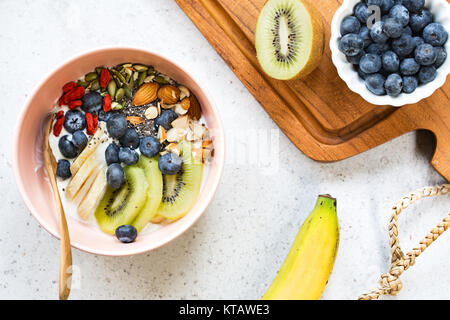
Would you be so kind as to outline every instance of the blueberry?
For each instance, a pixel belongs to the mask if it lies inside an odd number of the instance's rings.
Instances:
[[[377,6],[381,9],[383,2],[383,0],[368,0],[366,1],[368,6],[372,5]]]
[[[75,147],[74,143],[69,139],[69,135],[64,135],[64,136],[60,138],[58,142],[58,146],[60,151],[63,156],[70,159],[74,158],[79,155],[79,150]]]
[[[394,51],[400,58],[405,57],[412,53],[415,47],[414,41],[412,37],[410,35],[404,34],[402,36],[392,41],[392,51]]]
[[[75,131],[84,130],[86,126],[86,122],[85,118],[84,113],[79,110],[68,110],[65,115],[64,128],[70,133],[74,133]]]
[[[436,55],[437,58],[435,64],[434,63],[435,68],[440,68],[438,67],[442,66],[445,61],[447,57],[447,55],[446,50],[442,47],[435,47]]]
[[[410,20],[409,24],[413,32],[417,34],[421,32],[425,27],[426,26],[432,22],[433,18],[433,16],[429,10],[425,9],[423,9],[416,13],[414,13],[410,16]]]
[[[367,26],[362,26],[359,33],[359,36],[363,39],[364,43],[364,48],[367,48],[373,42],[371,37],[370,35],[370,31]]]
[[[393,73],[386,78],[385,85],[386,93],[390,96],[395,97],[399,95],[402,91],[403,86],[403,82],[402,78],[399,74]]]
[[[416,74],[419,70],[420,69],[420,65],[416,62],[414,58],[407,58],[400,62],[400,73],[407,76]]]
[[[408,94],[414,92],[418,86],[418,81],[416,77],[414,76],[406,76],[404,77],[403,78],[403,92]]]
[[[382,0],[381,8],[383,13],[388,13],[395,4],[394,0]]]
[[[178,114],[172,110],[168,109],[163,111],[160,116],[155,119],[154,124],[156,129],[158,129],[160,125],[165,128],[163,129],[169,130],[172,128],[171,124],[174,120],[178,118]]]
[[[173,153],[168,153],[161,156],[158,163],[159,168],[162,174],[171,175],[177,174],[180,170],[182,166],[182,160],[180,157]]]
[[[378,72],[381,69],[382,63],[381,59],[379,55],[371,54],[366,54],[361,58],[360,63],[360,67],[362,71],[369,74]]]
[[[404,27],[403,30],[403,34],[406,34],[412,36],[412,32],[413,33],[410,27],[408,26],[406,27]]]
[[[99,114],[98,112],[98,117],[99,121],[102,121],[107,122],[112,114],[114,114],[110,111],[106,112],[102,110],[100,110]]]
[[[88,142],[88,139],[86,135],[83,131],[77,131],[73,133],[72,137],[72,141],[75,147],[81,152],[86,146]]]
[[[114,143],[112,143],[106,148],[105,153],[105,159],[107,164],[109,165],[113,163],[119,163],[119,147]]]
[[[371,74],[366,77],[365,82],[367,89],[376,95],[384,95],[386,94],[384,86],[385,80],[385,78],[380,74]]]
[[[425,2],[425,0],[402,0],[402,4],[410,11],[408,12],[417,12],[421,10],[424,6]]]
[[[448,36],[447,32],[441,24],[437,23],[431,23],[425,27],[423,31],[423,37],[425,42],[430,44],[433,46],[443,46],[447,40]]]
[[[388,36],[391,38],[399,38],[403,33],[403,28],[402,24],[393,18],[387,18],[383,26],[383,32]]]
[[[125,134],[127,127],[127,121],[124,115],[119,113],[113,113],[107,122],[107,129],[110,136],[117,139],[121,137]]]
[[[139,147],[140,139],[138,134],[134,128],[127,128],[125,134],[120,138],[120,142],[123,147],[128,147],[132,149],[135,149]]]
[[[364,50],[357,55],[355,56],[346,56],[347,61],[354,65],[358,65],[360,62],[360,60],[365,54]]]
[[[121,165],[117,163],[114,163],[109,165],[106,173],[107,181],[108,185],[113,189],[117,189],[121,187],[125,181],[125,175],[123,169]]]
[[[128,147],[121,147],[119,150],[118,157],[119,155],[119,161],[126,164],[127,165],[132,165],[136,164],[139,160],[139,154],[134,150]]]
[[[147,157],[151,158],[155,156],[160,152],[161,146],[160,142],[156,138],[149,136],[148,136],[141,139],[139,148],[142,154]]]
[[[434,64],[435,63],[437,58],[436,53],[436,49],[435,51],[434,47],[429,44],[420,44],[415,50],[415,60],[420,64],[425,66]]]
[[[418,76],[420,82],[424,84],[428,83],[432,81],[436,78],[437,74],[436,68],[433,66],[422,66],[420,69]]]
[[[137,237],[138,233],[136,228],[134,226],[130,225],[123,225],[119,227],[115,230],[115,234],[118,239],[119,240],[124,243],[130,243],[134,242]]]
[[[358,19],[354,16],[347,16],[342,22],[340,27],[340,31],[342,36],[346,34],[353,33],[359,33],[359,32],[361,25]]]
[[[410,19],[410,15],[408,10],[407,9],[407,8],[402,5],[397,4],[393,7],[392,7],[390,11],[389,16],[394,19],[401,23],[404,28],[408,25]]]
[[[103,98],[101,94],[97,92],[90,92],[86,94],[85,94],[82,99],[83,105],[82,103],[81,109],[86,112],[88,112],[94,114],[98,114],[102,108],[103,102]]]
[[[361,2],[357,4],[354,9],[354,13],[355,15],[362,24],[366,24],[368,19],[371,14],[366,4]]]
[[[71,175],[70,166],[70,162],[64,159],[62,159],[58,161],[56,173],[57,176],[65,180],[65,179],[70,178],[72,174]]]
[[[373,41],[377,43],[381,43],[382,44],[387,42],[389,38],[387,34],[385,34],[383,30],[384,26],[384,22],[382,21],[378,21],[373,25],[371,30],[370,33],[371,36]]]
[[[425,43],[422,37],[415,36],[417,37],[413,37],[413,41],[415,46],[416,47],[424,43]]]
[[[388,72],[397,72],[399,68],[400,62],[399,58],[396,53],[392,51],[388,51],[384,53],[382,57],[382,61],[383,69],[387,71]]]
[[[359,76],[359,77],[363,79],[364,80],[366,79],[369,74],[368,74],[364,72],[363,72],[359,67],[357,71]]]
[[[385,52],[390,50],[390,46],[387,43],[383,44],[373,43],[367,48],[366,52],[369,53],[375,54],[380,56]]]

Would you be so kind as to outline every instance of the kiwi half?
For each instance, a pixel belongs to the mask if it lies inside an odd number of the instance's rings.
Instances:
[[[148,183],[147,198],[145,205],[132,224],[137,230],[139,232],[156,216],[157,212],[162,200],[163,190],[163,180],[162,175],[158,167],[158,161],[159,157],[150,158],[140,155],[139,163],[138,161],[137,166],[144,170],[146,178]]]
[[[116,190],[108,187],[105,194],[99,204],[96,210],[95,215],[98,224],[102,231],[110,234],[114,234],[117,227],[127,224],[131,224],[146,204],[148,186],[146,175],[144,170],[136,166],[126,166],[124,170],[126,177],[126,183],[120,188]]]
[[[191,150],[192,150],[192,144],[185,141],[180,144],[181,156],[183,160],[182,168],[178,174],[172,175],[163,175],[163,193],[162,202],[158,210],[158,216],[162,217],[168,220],[173,221],[185,216],[194,204],[199,194],[202,180],[202,176],[203,166],[201,161],[194,160]]]
[[[258,60],[263,70],[271,77],[281,80],[290,80],[306,76],[314,70],[319,64],[323,55],[324,45],[324,37],[322,17],[318,11],[309,3],[303,0],[268,0],[264,6],[258,19],[255,36],[255,43]]]

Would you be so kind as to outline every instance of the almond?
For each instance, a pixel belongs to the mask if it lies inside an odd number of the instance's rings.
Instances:
[[[165,128],[161,126],[159,126],[157,137],[159,139],[160,143],[164,142],[166,140],[167,136]]]
[[[149,106],[151,107],[147,108],[144,114],[147,119],[154,119],[159,115],[158,108],[155,106]]]
[[[208,131],[206,127],[198,123],[192,123],[191,128],[191,130],[193,134],[193,140],[195,141],[203,139],[206,135]]]
[[[212,152],[212,150],[210,149],[203,149],[202,155],[202,159],[203,163],[209,162],[207,161],[210,159]]]
[[[179,156],[180,156],[181,151],[179,145],[176,143],[170,143],[165,149],[168,151],[173,153]]]
[[[179,103],[175,104],[175,106],[174,110],[177,114],[181,115],[185,115],[188,111],[189,110],[184,109],[181,104],[182,103]]]
[[[142,118],[138,116],[129,116],[125,118],[127,119],[126,120],[132,124],[135,125],[140,124],[146,121]]]
[[[212,149],[213,147],[213,142],[210,140],[203,140],[202,143],[202,148],[205,149]]]
[[[196,148],[191,150],[193,158],[194,158],[194,162],[202,162],[203,156],[203,149],[199,148],[199,149]]]
[[[176,105],[172,104],[165,104],[162,100],[160,104],[161,108],[166,109],[171,109]]]
[[[141,106],[152,102],[157,99],[157,94],[159,86],[159,84],[155,82],[150,82],[152,83],[144,83],[138,90],[135,94],[133,98],[132,104],[136,106]]]
[[[189,119],[187,115],[179,117],[173,121],[172,122],[171,124],[173,128],[178,128],[185,129],[188,127]]]
[[[181,106],[184,110],[189,110],[190,106],[191,106],[190,99],[188,98],[184,98],[184,100],[183,98],[180,104]]]
[[[190,92],[189,91],[186,87],[182,86],[177,87],[180,89],[180,99],[183,100],[185,98],[190,96]]]
[[[166,104],[170,105],[174,104],[179,100],[180,96],[180,89],[172,85],[165,85],[158,90],[157,96],[160,100]]]
[[[186,133],[184,129],[180,128],[172,128],[168,131],[167,132],[167,141],[170,142],[177,142],[181,141],[184,137]]]
[[[190,107],[188,113],[188,114],[191,118],[195,120],[199,120],[201,116],[201,108],[199,103],[196,97],[192,94],[189,97]]]

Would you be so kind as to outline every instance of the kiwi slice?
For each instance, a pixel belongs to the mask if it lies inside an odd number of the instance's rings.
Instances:
[[[129,224],[134,221],[136,217],[144,207],[146,203],[148,186],[146,175],[144,170],[136,166],[126,166],[124,170],[126,177],[126,183],[120,188],[116,190],[109,187],[107,189],[95,212],[95,216],[99,226],[104,232],[114,234],[117,227],[122,225]]]
[[[181,156],[183,160],[182,168],[178,174],[174,175],[163,175],[163,193],[162,202],[158,210],[158,215],[168,220],[173,221],[185,216],[194,204],[198,196],[201,187],[203,166],[201,162],[194,160],[191,150],[192,150],[192,144],[185,141],[180,144]]]
[[[290,80],[306,76],[314,70],[319,64],[323,55],[324,45],[324,36],[322,18],[320,14],[312,5],[305,1],[301,0],[268,0],[264,6],[258,19],[255,36],[255,43],[258,61],[266,74],[276,79],[283,80]]]
[[[138,167],[144,170],[147,181],[149,186],[147,192],[147,199],[145,205],[132,224],[137,230],[139,232],[156,216],[157,212],[162,200],[163,188],[163,180],[162,175],[158,167],[158,158],[160,157],[149,158],[143,155],[141,155],[138,163],[137,164]]]

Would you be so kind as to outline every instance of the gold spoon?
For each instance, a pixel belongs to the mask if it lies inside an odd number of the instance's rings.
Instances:
[[[60,263],[59,286],[59,300],[67,300],[70,294],[71,278],[72,257],[68,227],[63,207],[61,201],[56,180],[56,173],[57,163],[50,147],[49,146],[49,136],[52,130],[54,115],[51,115],[45,131],[43,145],[43,151],[44,163],[53,192],[59,217],[60,241]]]

